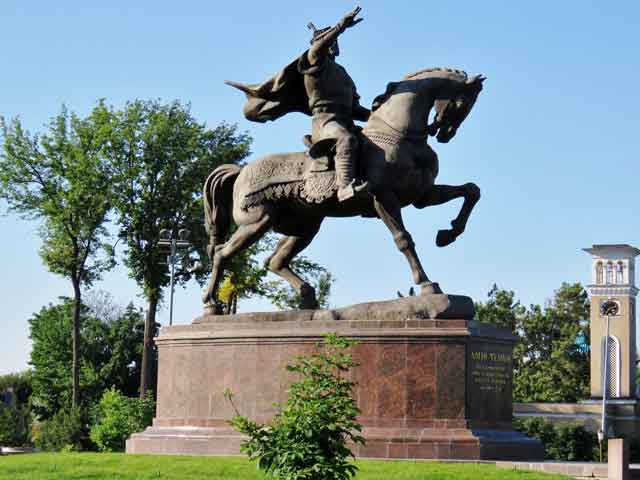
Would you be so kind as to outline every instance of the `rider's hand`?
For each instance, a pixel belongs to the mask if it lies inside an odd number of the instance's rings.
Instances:
[[[362,9],[358,6],[351,12],[344,16],[342,20],[340,21],[340,25],[342,30],[352,27],[364,19],[361,18],[357,19],[355,18]]]

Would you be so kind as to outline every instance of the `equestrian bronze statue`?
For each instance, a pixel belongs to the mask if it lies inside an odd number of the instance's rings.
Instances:
[[[458,186],[437,185],[438,158],[427,142],[429,135],[444,143],[450,141],[473,107],[485,79],[479,75],[470,78],[464,71],[446,68],[427,68],[405,76],[401,81],[389,83],[384,93],[374,99],[371,111],[360,105],[354,82],[343,67],[334,62],[338,53],[337,36],[360,21],[358,7],[332,28],[314,31],[311,47],[274,77],[261,84],[251,85],[226,82],[246,93],[245,116],[254,121],[274,120],[289,112],[301,112],[312,116],[312,135],[305,138],[307,151],[267,155],[243,166],[228,164],[215,168],[204,184],[205,224],[209,237],[208,251],[211,262],[211,277],[203,299],[206,307],[214,308],[225,261],[255,243],[270,229],[284,236],[266,262],[269,270],[287,280],[301,295],[301,308],[317,308],[315,290],[289,267],[291,260],[308,246],[317,233],[324,218],[358,216],[380,218],[390,230],[397,247],[407,258],[416,284],[421,285],[423,293],[440,293],[438,285],[429,280],[416,253],[414,242],[402,223],[401,208],[410,205],[420,208],[442,204],[463,196],[464,202],[458,215],[451,223],[452,228],[438,231],[435,244],[442,247],[452,243],[464,230],[471,211],[480,197],[480,190],[473,182]],[[232,220],[238,228],[227,238]],[[361,129],[354,125],[354,120],[367,121]],[[429,113],[435,108],[434,121],[429,125]]]

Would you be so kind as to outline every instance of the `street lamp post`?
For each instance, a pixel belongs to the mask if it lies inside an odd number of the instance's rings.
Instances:
[[[604,348],[604,362],[602,388],[602,407],[601,428],[598,432],[598,438],[600,445],[601,453],[602,451],[602,441],[606,438],[608,438],[607,431],[607,420],[606,416],[607,398],[609,386],[609,372],[610,368],[609,361],[610,317],[617,315],[619,308],[617,302],[609,299],[601,304],[600,309],[600,314],[606,318],[606,335],[603,342]]]
[[[180,256],[178,255],[179,251],[189,248],[191,244],[188,240],[190,231],[186,229],[180,229],[178,232],[178,238],[173,238],[171,229],[162,229],[160,232],[160,239],[158,242],[158,246],[170,249],[167,258],[167,262],[170,267],[170,312],[169,325],[172,326],[173,310],[173,305],[175,281],[175,266]]]

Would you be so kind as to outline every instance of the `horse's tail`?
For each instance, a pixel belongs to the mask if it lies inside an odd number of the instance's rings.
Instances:
[[[233,185],[240,172],[243,167],[233,164],[223,164],[215,169],[207,178],[204,185],[203,192],[205,223],[205,228],[209,236],[209,243],[207,249],[207,253],[212,263],[215,251],[215,246],[223,243],[226,237],[230,226],[233,203]]]

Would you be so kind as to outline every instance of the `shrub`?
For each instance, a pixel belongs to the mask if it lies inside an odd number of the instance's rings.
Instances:
[[[524,419],[514,419],[514,425],[515,429],[522,432],[531,437],[539,439],[544,446],[546,459],[564,461],[600,461],[599,446],[596,433],[588,430],[584,426],[573,423],[553,423],[541,417],[533,417]]]
[[[14,404],[17,406],[23,406],[28,404],[32,391],[32,371],[28,370],[23,372],[0,375],[0,396],[5,392],[10,389],[12,390],[12,395],[14,398]]]
[[[0,403],[0,446],[21,447],[30,444],[30,414],[27,406],[19,407],[7,407]]]
[[[34,439],[37,447],[46,451],[78,451],[82,450],[84,432],[82,416],[78,409],[74,409],[70,411],[62,410],[54,414],[52,418],[40,424],[37,435]]]
[[[290,386],[288,400],[274,417],[270,425],[261,425],[238,414],[230,422],[235,429],[249,437],[240,448],[253,460],[257,460],[258,466],[269,474],[284,480],[343,480],[355,475],[358,468],[347,460],[353,455],[346,445],[347,441],[364,444],[364,438],[356,433],[362,430],[356,419],[359,412],[351,393],[354,383],[347,379],[350,369],[356,365],[346,351],[353,343],[334,334],[327,334],[324,344],[318,343],[318,349],[322,351],[307,357],[297,357],[297,363],[287,366],[288,371],[299,373],[300,378]],[[226,391],[225,396],[232,402],[231,392]]]
[[[140,432],[151,423],[155,409],[152,394],[148,394],[144,399],[126,397],[113,387],[104,393],[99,403],[96,424],[91,428],[90,438],[96,445],[99,451],[105,452],[124,451],[126,439],[133,433]]]
[[[570,423],[561,423],[555,426],[556,437],[556,441],[549,446],[548,453],[549,457],[555,459],[560,459],[568,461],[599,460],[598,455],[599,444],[596,433],[587,430],[584,426]]]

